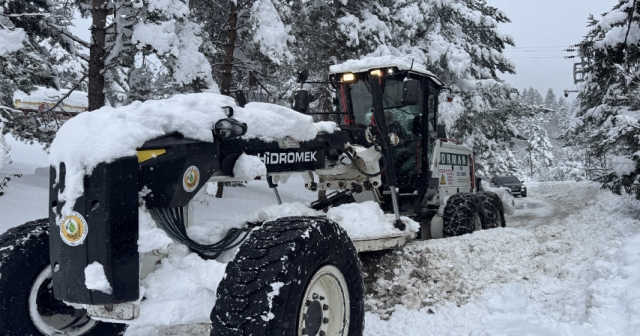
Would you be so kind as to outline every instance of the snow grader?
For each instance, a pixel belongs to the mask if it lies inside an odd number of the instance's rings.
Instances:
[[[248,126],[234,118],[234,106],[225,107],[226,117],[215,122],[213,143],[191,139],[188,134],[170,133],[146,141],[135,154],[99,164],[82,178],[83,190],[70,211],[64,212],[65,200],[59,197],[65,188],[72,188],[66,162],[50,168],[49,218],[33,221],[6,231],[0,238],[0,335],[119,335],[126,329],[126,322],[138,317],[141,299],[140,282],[165,255],[158,251],[138,253],[139,206],[147,207],[157,225],[177,244],[182,244],[205,259],[214,259],[225,251],[238,249],[217,289],[217,301],[211,313],[211,335],[286,335],[333,336],[362,335],[364,326],[364,285],[358,253],[401,248],[408,240],[450,237],[505,225],[503,206],[497,194],[481,190],[474,172],[473,150],[447,138],[444,127],[436,122],[443,83],[420,64],[386,58],[351,61],[332,67],[329,84],[336,89],[335,109],[343,119],[334,133],[319,133],[309,142],[288,137],[274,141],[244,137]],[[324,217],[286,217],[229,230],[222,240],[214,244],[199,244],[187,235],[189,203],[207,182],[233,181],[235,163],[242,154],[258,157],[266,167],[268,184],[277,192],[278,176],[301,172],[306,189],[330,193],[308,206],[319,210],[351,202],[376,201],[385,212],[393,215],[395,232],[375,239],[355,239],[336,223]],[[109,285],[109,291],[88,288],[88,268],[100,264]],[[294,111],[309,113],[309,92],[301,88],[295,95]],[[420,230],[412,233],[402,215],[420,223]],[[302,72],[298,81],[303,85],[308,77]]]

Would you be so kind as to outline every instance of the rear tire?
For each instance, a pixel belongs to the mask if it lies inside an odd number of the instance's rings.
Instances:
[[[475,230],[480,228],[479,221],[480,221],[476,196],[470,193],[460,193],[450,196],[445,207],[443,217],[443,234],[444,238],[458,236],[474,232]]]
[[[51,270],[49,258],[49,226],[48,219],[35,220],[9,230],[0,236],[0,334],[6,336],[44,335],[75,336],[107,336],[122,335],[127,326],[123,324],[114,324],[95,321],[86,316],[84,310],[77,310],[54,298],[50,285],[51,281]]]
[[[476,194],[478,201],[478,207],[483,229],[490,229],[504,226],[505,222],[504,211],[500,197],[496,193],[485,191]]]
[[[264,223],[262,227],[255,229],[240,249],[234,260],[228,264],[225,277],[218,287],[216,304],[211,313],[212,327],[211,336],[243,335],[262,336],[332,335],[362,336],[364,324],[364,307],[363,303],[364,289],[360,263],[354,246],[344,230],[335,223],[324,218],[288,217]]]

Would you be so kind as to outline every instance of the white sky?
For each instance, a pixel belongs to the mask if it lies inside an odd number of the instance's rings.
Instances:
[[[587,19],[589,14],[594,14],[595,18],[600,18],[603,13],[611,10],[618,0],[487,0],[488,4],[498,8],[505,12],[512,22],[499,27],[503,33],[511,35],[515,40],[516,48],[508,48],[505,53],[516,65],[516,75],[501,75],[500,77],[509,82],[519,90],[530,87],[537,89],[544,96],[549,88],[553,89],[558,97],[564,89],[576,89],[573,80],[573,61],[562,58],[570,54],[562,50],[581,41],[587,30]],[[576,94],[572,94],[569,98],[574,98]]]

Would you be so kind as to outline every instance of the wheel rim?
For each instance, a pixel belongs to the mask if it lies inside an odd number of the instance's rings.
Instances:
[[[314,275],[308,284],[304,294],[300,310],[298,316],[298,335],[319,336],[347,336],[350,319],[350,306],[348,288],[344,277],[339,269],[331,265],[326,265],[319,269]]]
[[[97,322],[89,317],[84,309],[76,309],[56,299],[53,295],[53,291],[51,279],[51,267],[47,266],[38,276],[31,287],[29,298],[29,315],[35,326],[42,334],[49,336],[57,335],[64,336],[79,336],[84,334],[93,328]]]
[[[474,219],[474,230],[482,230],[482,223],[480,217],[478,213],[476,213]]]

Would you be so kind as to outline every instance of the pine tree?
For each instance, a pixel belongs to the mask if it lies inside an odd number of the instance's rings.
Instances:
[[[526,139],[526,146],[525,150],[527,154],[525,157],[525,161],[529,171],[530,176],[533,177],[535,172],[539,173],[545,168],[550,167],[553,163],[554,156],[551,151],[552,146],[546,130],[541,126],[540,122],[543,118],[539,115],[527,118],[525,122],[525,129],[524,136]]]
[[[546,108],[553,110],[557,109],[556,95],[555,94],[551,88],[549,88],[545,97],[544,104]]]
[[[543,106],[544,104],[544,100],[542,96],[539,91],[532,88],[531,89],[532,95],[531,104],[534,105],[539,106]]]
[[[640,109],[640,14],[640,1],[621,0],[599,21],[593,16],[589,17],[589,31],[585,38],[579,45],[579,55],[585,63],[585,82],[581,85],[578,97],[580,105],[571,121],[569,130],[565,135],[566,140],[584,147],[584,160],[587,168],[607,168],[608,162],[632,159],[640,168],[638,152],[640,145],[638,141],[640,134],[640,120],[637,116]],[[604,186],[619,194],[623,191],[640,199],[639,169],[633,171],[614,171],[601,177]]]
[[[402,2],[388,1],[360,5],[358,10],[349,12],[338,19],[339,38],[346,39],[346,46],[353,48],[356,55],[390,55],[412,58],[424,64],[457,92],[460,97],[454,101],[455,109],[443,105],[443,110],[462,111],[451,115],[441,113],[441,121],[448,125],[450,134],[482,152],[484,148],[491,148],[484,160],[491,160],[490,155],[496,158],[489,166],[478,165],[478,170],[487,175],[497,171],[514,171],[517,166],[511,166],[507,157],[512,156],[507,139],[513,135],[509,126],[509,118],[506,114],[513,100],[511,89],[498,78],[498,73],[514,73],[514,65],[502,53],[506,45],[514,45],[512,38],[499,32],[498,23],[510,21],[505,14],[481,1],[468,0],[452,2],[429,0],[415,0]]]

